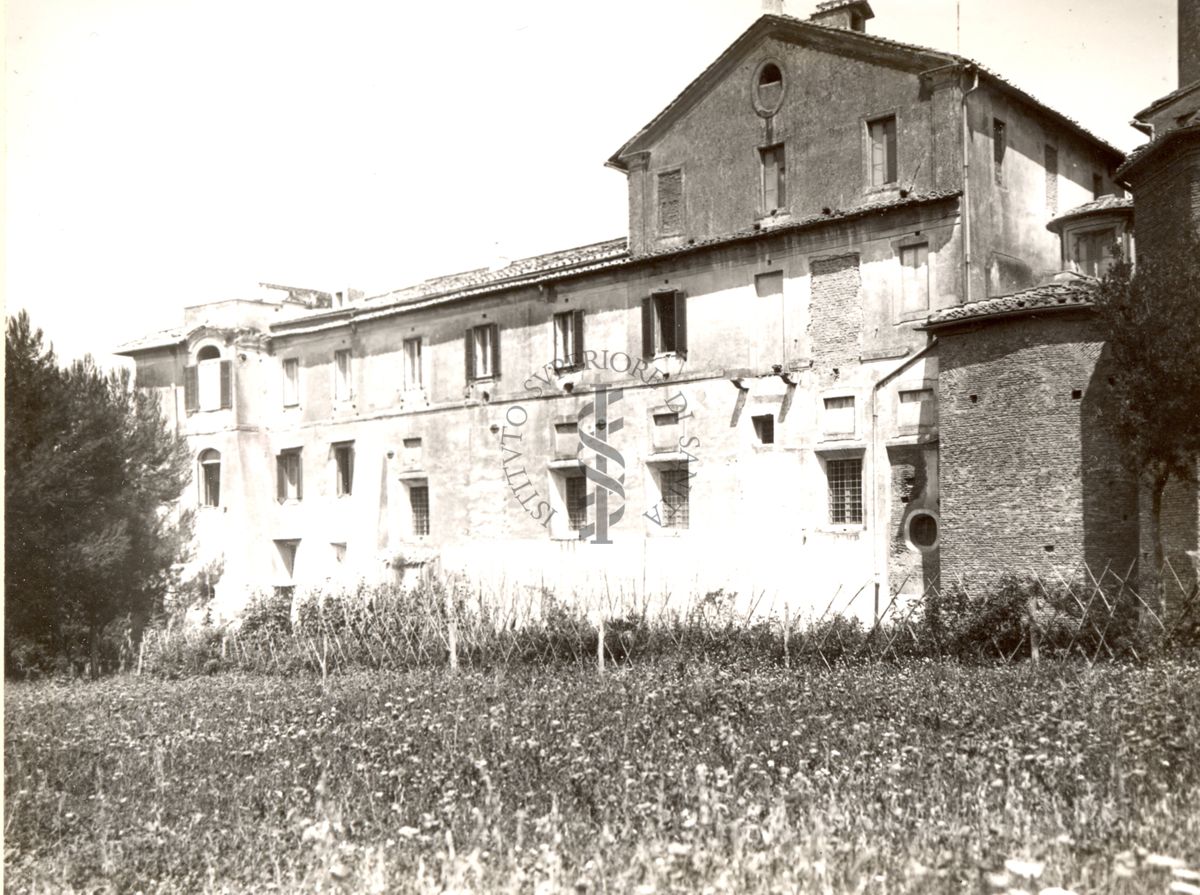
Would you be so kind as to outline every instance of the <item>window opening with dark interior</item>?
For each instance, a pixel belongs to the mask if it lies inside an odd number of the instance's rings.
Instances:
[[[774,63],[767,63],[760,71],[756,88],[756,97],[759,107],[768,112],[775,112],[781,103],[783,90],[783,75],[779,67]]]

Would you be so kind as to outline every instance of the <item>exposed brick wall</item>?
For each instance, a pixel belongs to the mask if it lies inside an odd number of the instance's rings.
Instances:
[[[811,262],[811,292],[809,333],[816,365],[822,368],[839,367],[858,362],[861,352],[861,338],[863,319],[860,295],[861,279],[858,254],[847,254],[835,257],[818,259]]]
[[[1159,245],[1188,226],[1200,228],[1200,134],[1186,138],[1182,137],[1161,149],[1157,155],[1132,171],[1131,184],[1134,193],[1137,252],[1143,256],[1151,255]]]
[[[1200,558],[1200,488],[1193,482],[1172,478],[1164,492],[1160,523],[1165,558],[1170,567],[1163,576],[1164,596],[1169,607],[1179,609],[1197,584]],[[1200,474],[1200,460],[1195,473]]]
[[[1121,460],[1119,445],[1108,426],[1103,412],[1109,395],[1107,361],[1096,321],[1087,311],[985,322],[976,328],[942,333],[939,348],[939,412],[942,526],[941,555],[943,584],[961,579],[979,582],[1007,573],[1078,574],[1086,562],[1098,575],[1107,566],[1126,575],[1137,556],[1137,485]]]
[[[1200,80],[1200,0],[1178,0],[1178,71],[1179,85],[1184,86]]]
[[[888,446],[887,453],[891,469],[891,488],[888,555],[888,578],[894,592],[918,594],[938,580],[938,554],[936,549],[922,553],[908,546],[907,527],[909,518],[919,510],[937,511],[936,498],[930,480],[930,456],[937,448],[921,445]]]

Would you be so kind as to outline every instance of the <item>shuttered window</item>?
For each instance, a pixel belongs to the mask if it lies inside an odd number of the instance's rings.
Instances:
[[[687,314],[686,297],[681,291],[655,294],[642,300],[643,356],[648,358],[664,354],[687,355]]]
[[[302,466],[301,451],[297,449],[290,449],[281,452],[277,457],[277,499],[281,502],[289,500],[302,500]]]
[[[500,345],[497,324],[474,326],[467,330],[465,336],[465,354],[466,378],[468,382],[492,379],[498,379],[500,375]]]
[[[559,370],[575,369],[581,366],[583,361],[583,310],[555,313],[553,320],[554,331],[555,365]]]

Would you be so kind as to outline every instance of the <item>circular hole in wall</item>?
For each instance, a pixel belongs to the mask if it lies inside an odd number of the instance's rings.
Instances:
[[[907,531],[908,540],[913,547],[922,551],[928,551],[937,546],[939,534],[938,519],[931,513],[922,511],[912,514],[908,520]]]

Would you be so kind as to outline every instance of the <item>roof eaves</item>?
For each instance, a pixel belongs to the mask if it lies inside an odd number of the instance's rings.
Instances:
[[[1124,181],[1132,170],[1138,167],[1151,157],[1157,154],[1162,147],[1179,138],[1200,133],[1200,122],[1171,130],[1133,150],[1116,171],[1116,176]]]

